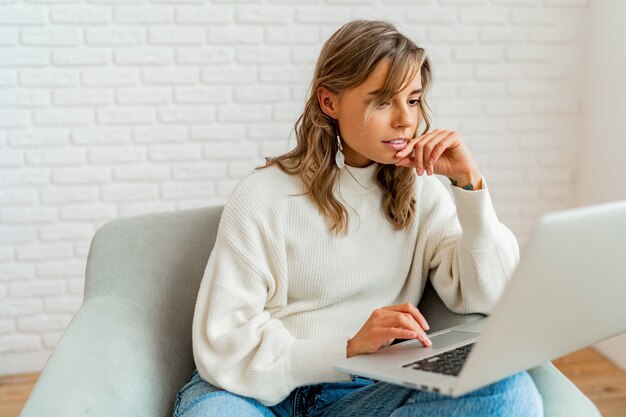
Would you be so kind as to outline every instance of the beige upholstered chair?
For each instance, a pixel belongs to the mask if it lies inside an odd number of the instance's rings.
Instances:
[[[92,240],[87,262],[84,301],[48,361],[22,412],[21,417],[123,417],[170,417],[177,391],[188,381],[195,367],[192,355],[191,328],[196,296],[205,267],[214,242],[223,206],[137,216],[110,221],[99,229]],[[600,415],[595,406],[549,362],[529,371],[544,398],[545,417],[595,417]],[[462,316],[449,312],[432,288],[428,288],[419,306],[431,325],[431,332],[468,320],[477,319],[477,315]]]

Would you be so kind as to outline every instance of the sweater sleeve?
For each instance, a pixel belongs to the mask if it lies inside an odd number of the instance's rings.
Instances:
[[[261,193],[268,194],[267,189],[244,179],[232,192],[223,211],[214,247],[210,255],[199,290],[194,312],[192,336],[194,361],[201,377],[213,385],[240,395],[254,398],[267,406],[279,403],[297,386],[325,382],[350,380],[350,375],[332,370],[332,362],[346,357],[346,344],[350,336],[324,337],[303,340],[295,338],[284,326],[281,320],[272,317],[269,308],[285,289],[287,269],[280,213],[274,200],[264,205]]]
[[[474,191],[469,191],[450,185],[452,198],[443,184],[438,180],[432,182],[438,196],[434,210],[436,220],[427,245],[432,247],[429,266],[430,271],[429,276],[434,288],[449,309],[457,313],[479,313],[488,314],[493,310],[503,291],[519,260],[519,247],[514,234],[503,224],[499,222],[493,207],[485,179],[483,178],[483,189]]]

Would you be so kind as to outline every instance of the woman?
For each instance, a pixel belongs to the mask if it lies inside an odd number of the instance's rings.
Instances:
[[[211,416],[542,416],[542,400],[528,373],[522,372],[457,399],[344,374],[333,370],[332,363],[340,358],[374,352],[391,344],[394,339],[416,339],[428,347],[428,322],[416,308],[428,279],[452,312],[491,312],[518,260],[519,250],[514,235],[496,218],[485,181],[460,134],[448,130],[432,129],[425,108],[425,95],[431,84],[431,65],[424,52],[388,22],[357,20],[345,24],[327,40],[319,57],[305,110],[294,126],[298,142],[294,150],[272,159],[242,180],[233,191],[223,211],[215,246],[210,256],[198,294],[193,323],[193,353],[197,369],[175,399],[174,417]],[[432,174],[448,177],[451,183],[446,186]]]

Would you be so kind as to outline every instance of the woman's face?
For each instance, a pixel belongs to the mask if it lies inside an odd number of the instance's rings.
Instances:
[[[330,108],[331,116],[338,120],[340,136],[343,141],[343,150],[347,166],[364,167],[370,165],[373,161],[385,164],[394,164],[397,160],[394,155],[406,146],[407,142],[414,136],[418,125],[419,117],[418,100],[421,96],[421,69],[414,77],[405,88],[389,101],[381,104],[371,113],[369,120],[365,119],[367,106],[376,95],[371,93],[383,87],[391,64],[390,59],[386,58],[381,61],[371,75],[360,85],[338,96],[328,95],[332,102]],[[403,140],[395,144],[387,142],[394,139]]]

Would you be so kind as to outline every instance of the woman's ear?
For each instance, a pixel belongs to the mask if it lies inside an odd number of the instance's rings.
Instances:
[[[337,119],[338,99],[336,95],[332,93],[324,86],[320,86],[317,90],[317,98],[321,109],[325,114],[334,119]]]

